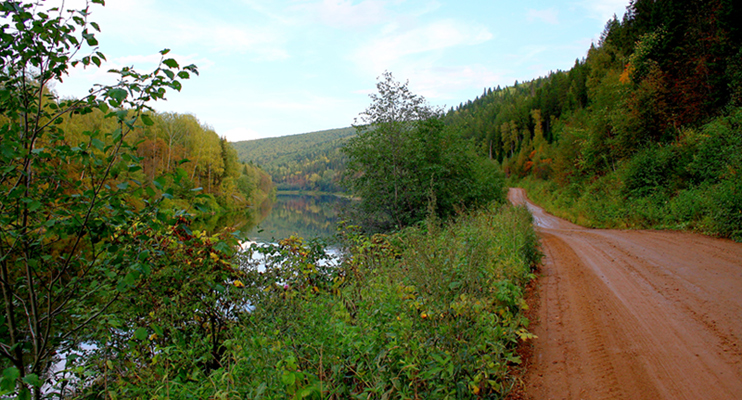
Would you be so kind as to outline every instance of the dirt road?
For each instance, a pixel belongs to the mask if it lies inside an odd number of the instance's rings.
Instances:
[[[529,370],[525,378],[527,396],[533,399],[742,399],[742,248],[742,244],[688,233],[657,231],[630,231],[586,229],[550,215],[528,201],[523,189],[511,189],[509,199],[516,204],[527,204],[534,216],[545,257],[540,283],[538,317],[534,327],[535,339]]]

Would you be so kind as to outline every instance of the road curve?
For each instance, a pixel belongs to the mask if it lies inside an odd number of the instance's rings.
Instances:
[[[534,340],[531,361],[524,380],[526,396],[534,399],[742,399],[742,244],[684,232],[601,230],[583,228],[551,215],[529,201],[523,189],[510,189],[509,200],[515,204],[526,204],[533,215],[545,257],[539,284],[537,319],[532,329],[538,338]]]

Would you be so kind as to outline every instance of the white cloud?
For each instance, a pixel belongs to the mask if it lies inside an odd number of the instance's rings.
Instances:
[[[366,0],[356,4],[349,0],[324,0],[321,2],[304,7],[310,12],[314,13],[315,18],[326,25],[338,28],[365,27],[379,23],[386,19],[385,2],[380,0]]]
[[[284,21],[261,17],[257,23],[235,23],[228,21],[227,16],[204,14],[197,15],[180,12],[169,7],[163,8],[163,3],[150,0],[127,0],[111,2],[111,6],[93,13],[93,20],[99,21],[104,34],[128,42],[134,47],[139,47],[144,43],[177,49],[187,49],[192,52],[195,47],[205,52],[217,52],[225,54],[248,54],[253,61],[275,61],[289,58],[288,52],[285,48],[287,37]],[[235,12],[244,13],[245,9],[236,8]]]
[[[440,102],[453,99],[452,94],[463,90],[472,89],[480,89],[486,87],[491,87],[501,80],[501,75],[492,71],[483,65],[475,64],[475,65],[435,68],[419,71],[414,77],[414,83],[411,79],[411,85],[422,95],[431,100]]]
[[[439,1],[435,0],[427,2],[424,6],[413,13],[414,16],[418,17],[435,12],[443,6]]]
[[[212,48],[218,51],[229,53],[233,52],[246,53],[252,53],[254,61],[276,61],[288,59],[289,55],[288,51],[283,48],[284,40],[281,34],[267,28],[261,30],[247,29],[235,26],[222,26],[217,28],[201,26],[196,29],[197,35],[193,40],[199,42],[201,46],[213,46]]]
[[[374,73],[379,73],[385,69],[391,69],[401,59],[410,55],[418,55],[431,52],[438,51],[457,46],[466,46],[479,44],[490,40],[493,36],[485,27],[468,25],[452,20],[443,20],[397,34],[391,33],[374,40],[358,49],[353,55],[354,60],[360,65]]]
[[[291,25],[296,23],[296,20],[289,17],[284,13],[273,11],[276,6],[276,2],[273,0],[241,0],[242,3],[250,7],[254,11],[269,19],[280,23],[284,25]]]
[[[546,23],[550,24],[555,25],[559,23],[558,18],[558,12],[555,8],[553,8],[543,10],[527,9],[527,18],[530,23],[535,20],[539,20]]]

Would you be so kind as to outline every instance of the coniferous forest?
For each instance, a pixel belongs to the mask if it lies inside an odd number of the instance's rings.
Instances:
[[[487,89],[481,96],[449,111],[446,122],[459,129],[464,136],[476,142],[481,154],[498,160],[511,179],[528,188],[531,195],[556,214],[593,227],[659,227],[695,230],[728,237],[742,239],[742,180],[738,174],[742,165],[742,133],[742,35],[738,21],[742,18],[740,7],[731,1],[636,1],[631,2],[622,21],[615,18],[607,22],[601,37],[569,71],[556,71],[544,77],[502,88]]]

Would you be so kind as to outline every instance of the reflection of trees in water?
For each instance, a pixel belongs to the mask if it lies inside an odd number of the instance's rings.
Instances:
[[[193,225],[193,229],[203,230],[211,234],[229,228],[235,231],[241,231],[244,237],[271,213],[273,201],[269,198],[264,201],[259,206],[248,208],[240,212],[232,212],[213,215],[199,218]]]
[[[215,215],[200,219],[193,224],[193,229],[203,230],[211,234],[226,228],[230,228],[240,231],[247,238],[260,241],[267,241],[284,238],[295,235],[305,238],[324,238],[334,236],[339,213],[349,200],[333,196],[291,195],[279,195],[274,203],[269,199],[258,206],[244,211]]]
[[[347,200],[332,196],[288,195],[279,195],[270,215],[259,224],[260,232],[254,230],[248,237],[263,240],[277,239],[297,235],[305,238],[326,237],[334,236],[339,212]]]

